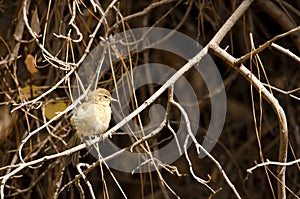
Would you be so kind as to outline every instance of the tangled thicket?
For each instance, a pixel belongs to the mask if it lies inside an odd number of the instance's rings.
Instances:
[[[300,168],[299,164],[300,150],[300,107],[299,103],[300,85],[299,59],[300,49],[300,2],[280,0],[214,0],[203,0],[178,1],[172,0],[150,1],[118,0],[105,1],[60,0],[52,1],[26,0],[11,2],[3,0],[0,3],[0,65],[1,69],[0,92],[0,163],[1,197],[14,198],[91,198],[194,198],[230,198],[234,197],[251,198],[300,198]],[[170,166],[154,172],[135,174],[127,173],[108,168],[85,151],[81,150],[83,164],[76,168],[63,163],[66,154],[60,153],[68,150],[67,143],[74,132],[70,119],[73,99],[72,92],[75,83],[80,82],[78,71],[86,58],[94,48],[117,33],[140,27],[163,27],[181,32],[191,37],[207,48],[216,63],[224,81],[227,98],[227,117],[221,136],[214,149],[210,153],[212,157],[198,158],[197,141],[176,161]],[[129,56],[111,64],[114,70],[109,70],[98,80],[98,87],[114,90],[114,81],[119,79],[127,71],[140,64],[155,62],[165,64],[178,70],[188,61],[170,53],[151,50],[142,52],[134,52]],[[200,127],[196,138],[200,144],[210,122],[210,104],[205,85],[200,76],[195,74],[192,69],[184,74],[197,93],[201,110]],[[169,101],[175,110],[169,119],[173,121],[172,127],[160,129],[166,134],[156,136],[138,143],[140,150],[146,148],[150,151],[160,147],[172,137],[171,129],[176,127],[176,122],[180,121],[180,108],[175,101],[170,100],[166,91],[159,97],[160,102]],[[137,101],[130,104],[131,112],[152,95],[160,86],[150,85],[136,92]],[[122,148],[130,146],[134,141],[119,135],[113,135],[112,140]],[[148,114],[143,112],[134,120],[139,125],[149,122]],[[289,166],[275,164],[269,165],[267,160],[291,163]],[[262,162],[267,162],[264,166],[253,168],[252,173],[248,169]],[[241,4],[245,6],[239,14],[235,11]],[[221,28],[225,22],[229,26]],[[53,154],[61,154],[54,158]]]

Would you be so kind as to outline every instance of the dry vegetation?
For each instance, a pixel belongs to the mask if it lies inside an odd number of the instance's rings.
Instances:
[[[92,0],[55,0],[51,1],[33,0],[14,1],[0,0],[0,74],[0,162],[1,198],[169,198],[299,198],[300,194],[300,102],[300,1],[276,0],[193,0],[177,1],[173,0],[149,1],[121,0],[104,1]],[[117,80],[128,70],[140,64],[155,62],[165,64],[177,70],[181,68],[189,69],[189,65],[200,60],[199,55],[208,51],[217,65],[224,82],[227,98],[227,117],[221,136],[211,153],[204,158],[198,158],[199,148],[210,122],[210,104],[206,89],[200,76],[195,74],[192,68],[183,74],[193,87],[197,95],[201,109],[200,128],[189,149],[169,167],[152,172],[131,174],[106,167],[105,160],[98,161],[86,151],[84,144],[72,149],[67,149],[67,143],[74,132],[70,119],[75,105],[72,90],[81,80],[78,71],[92,50],[114,34],[139,27],[163,27],[176,30],[191,37],[205,47],[200,53],[190,60],[185,60],[167,52],[154,51],[135,52],[111,64],[112,68],[102,75],[97,85],[112,91]],[[150,139],[142,140],[135,144],[139,150],[151,151],[161,147],[172,137],[171,129],[177,129],[180,113],[185,114],[182,108],[170,94],[172,83],[168,83],[169,93],[163,92],[158,99],[152,99],[157,103],[171,104],[174,112],[165,119],[174,124],[167,128],[165,122],[157,135]],[[159,89],[159,85],[148,85],[135,92],[135,98],[140,105]],[[81,150],[82,162],[77,168],[70,165],[66,167],[64,163],[64,157],[77,150]],[[121,148],[128,151],[135,140],[130,139],[124,135],[113,135],[110,139]],[[147,111],[143,111],[133,120],[140,125],[149,123]],[[131,111],[135,110],[137,106],[134,101],[130,105]],[[112,120],[111,128],[117,123]],[[123,154],[115,154],[115,158]]]

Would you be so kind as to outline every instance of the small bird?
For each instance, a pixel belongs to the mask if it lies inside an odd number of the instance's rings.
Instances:
[[[75,134],[70,140],[67,146],[68,149],[77,145],[81,142],[80,136],[92,136],[96,135],[101,136],[108,129],[111,118],[111,113],[112,113],[110,105],[111,101],[118,101],[111,97],[111,95],[109,91],[103,88],[99,88],[87,94],[86,101],[79,105],[77,109],[72,116],[71,120],[76,130]],[[71,162],[75,167],[79,162],[79,152],[76,152],[70,156],[72,157],[66,159],[66,166]]]

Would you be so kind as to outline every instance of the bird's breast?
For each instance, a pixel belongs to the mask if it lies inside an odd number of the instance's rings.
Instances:
[[[109,105],[108,106],[95,104],[90,104],[88,105],[82,104],[78,109],[76,114],[74,116],[74,122],[75,128],[76,128],[79,135],[90,136],[97,134],[101,134],[105,132],[108,129],[111,118],[111,109]]]

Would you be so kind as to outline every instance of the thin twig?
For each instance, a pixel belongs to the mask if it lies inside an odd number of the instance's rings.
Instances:
[[[290,31],[284,33],[276,36],[269,40],[263,44],[261,45],[253,51],[250,52],[240,58],[236,59],[235,61],[235,65],[238,65],[244,62],[250,58],[250,56],[253,56],[261,52],[271,45],[273,42],[277,40],[300,30],[300,26],[299,26],[295,28],[290,30]]]
[[[281,46],[274,43],[272,43],[271,46],[272,47],[282,53],[290,57],[299,63],[300,63],[300,57],[296,55],[289,50],[282,47]]]
[[[255,170],[260,167],[268,166],[269,165],[284,166],[292,166],[292,165],[300,163],[300,158],[293,161],[287,162],[281,162],[271,161],[267,159],[265,162],[261,163],[258,164],[248,169],[247,170],[248,173],[252,173],[253,171],[254,170]]]
[[[194,135],[191,129],[190,121],[188,115],[182,106],[171,98],[170,101],[173,105],[175,105],[181,112],[184,118],[186,127],[188,132],[188,135],[186,139],[186,144],[189,136],[193,141],[197,150],[198,155],[200,155],[200,152],[204,152],[208,157],[216,166],[220,172],[223,176],[225,180],[228,185],[232,190],[237,198],[241,199],[241,197],[228,177],[226,173],[221,165],[201,144],[199,144]],[[190,160],[189,162],[190,166],[190,170],[197,181],[205,185],[207,185],[207,182],[209,182],[209,181],[205,181],[194,175],[192,170]],[[186,157],[188,157],[187,155],[186,146],[185,149]]]
[[[275,112],[277,116],[280,129],[279,136],[280,136],[279,157],[280,162],[287,162],[288,140],[288,133],[287,122],[285,113],[283,109],[280,105],[278,101],[264,86],[256,77],[256,76],[249,71],[243,64],[236,66],[237,60],[232,56],[224,50],[217,45],[212,45],[210,48],[213,52],[215,54],[228,63],[232,67],[246,78],[250,83],[250,80],[253,85],[262,95],[265,100],[271,105]],[[286,198],[286,192],[284,184],[285,184],[285,176],[286,166],[278,166],[278,178],[282,183],[278,182],[278,198],[282,199]]]

